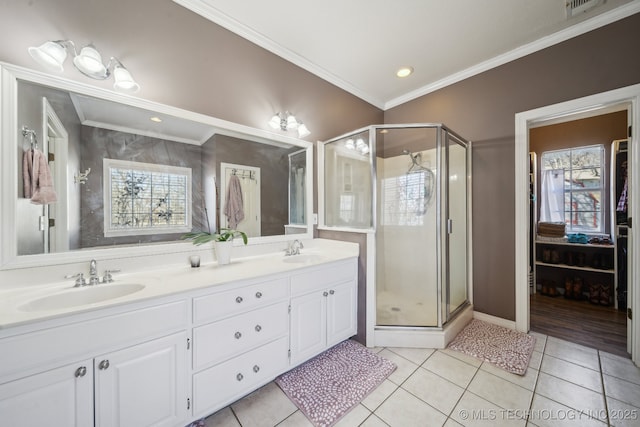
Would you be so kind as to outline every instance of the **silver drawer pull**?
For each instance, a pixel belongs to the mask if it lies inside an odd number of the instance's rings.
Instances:
[[[324,291],[323,294],[323,296],[327,297],[328,296],[328,292]]]
[[[109,368],[110,364],[109,360],[105,360],[107,359],[100,361],[98,368],[99,367],[100,370],[105,370]]]
[[[257,365],[254,365],[253,369],[254,373],[258,373],[260,369],[261,368]]]
[[[234,334],[234,335],[236,339],[240,339],[242,336],[241,331],[240,333],[239,331]]]
[[[238,373],[236,376],[237,381],[242,381],[244,377],[243,376],[241,373]]]
[[[241,296],[237,296],[239,297],[236,297],[235,301],[238,303],[240,303],[244,300],[243,299]]]
[[[262,293],[259,291],[257,292],[256,292],[255,296],[256,298],[260,298],[262,297]]]
[[[334,295],[335,293],[335,291],[334,290],[330,290],[329,293],[330,295]]]
[[[82,367],[77,368],[75,372],[75,376],[76,378],[83,377],[86,375],[87,370],[85,366],[80,366]]]
[[[255,327],[255,331],[258,332],[260,332],[262,329],[261,325],[256,325]]]

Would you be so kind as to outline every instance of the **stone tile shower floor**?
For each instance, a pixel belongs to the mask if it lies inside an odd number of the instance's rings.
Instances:
[[[399,366],[393,374],[335,425],[339,427],[361,426],[366,427],[389,426],[395,427],[470,426],[640,426],[640,371],[629,359],[537,333],[530,333],[538,339],[525,376],[514,375],[481,361],[451,350],[396,348],[375,348],[380,355],[393,361]],[[270,427],[277,426],[308,427],[313,426],[276,385],[272,382],[205,419],[207,427]]]

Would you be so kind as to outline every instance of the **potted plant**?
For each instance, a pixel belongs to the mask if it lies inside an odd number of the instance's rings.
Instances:
[[[182,236],[183,239],[190,240],[196,245],[201,245],[213,241],[217,260],[219,265],[229,264],[233,238],[239,236],[241,237],[245,245],[247,244],[248,240],[246,233],[238,230],[227,228],[220,228],[217,232],[213,233],[205,231],[201,231],[188,233]]]

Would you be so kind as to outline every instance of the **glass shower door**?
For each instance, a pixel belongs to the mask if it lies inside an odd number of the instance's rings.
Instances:
[[[445,137],[446,141],[447,177],[447,212],[446,219],[447,271],[448,285],[445,295],[447,297],[445,319],[450,319],[452,314],[466,303],[468,299],[468,170],[468,145],[448,132]]]

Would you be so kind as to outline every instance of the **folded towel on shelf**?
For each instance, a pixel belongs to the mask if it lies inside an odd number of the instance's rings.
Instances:
[[[23,176],[24,198],[31,198],[31,203],[44,205],[52,203],[57,201],[57,195],[53,185],[53,181],[47,158],[43,152],[37,149],[29,149],[24,152],[23,157]]]
[[[538,222],[537,229],[537,234],[541,236],[552,237],[565,237],[565,232],[566,224],[559,222]]]

